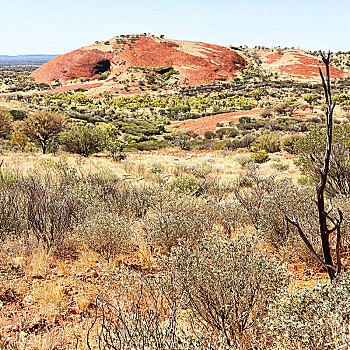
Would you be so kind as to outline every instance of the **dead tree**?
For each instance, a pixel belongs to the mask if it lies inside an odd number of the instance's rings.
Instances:
[[[330,159],[332,151],[333,123],[333,114],[335,105],[332,101],[330,74],[330,52],[326,57],[321,51],[320,53],[326,69],[326,77],[319,66],[319,73],[322,81],[322,85],[324,90],[327,108],[326,113],[326,149],[324,155],[322,168],[318,165],[315,158],[310,154],[310,159],[320,178],[316,188],[316,203],[318,211],[318,215],[320,235],[322,243],[323,260],[318,255],[307,238],[297,220],[293,215],[293,218],[287,217],[287,221],[295,226],[299,234],[314,257],[328,272],[330,278],[332,281],[341,270],[340,250],[341,226],[343,217],[342,213],[338,208],[338,217],[336,218],[330,215],[332,208],[331,200],[329,203],[329,208],[325,209],[325,198],[324,194],[329,171]],[[336,231],[336,263],[334,264],[332,257],[330,243],[330,235]]]

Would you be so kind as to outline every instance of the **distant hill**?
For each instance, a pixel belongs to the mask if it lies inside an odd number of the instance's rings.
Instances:
[[[14,56],[6,55],[0,55],[0,65],[17,65],[21,64],[23,65],[27,64],[34,65],[40,65],[49,61],[58,55],[36,54],[38,55],[18,55]]]

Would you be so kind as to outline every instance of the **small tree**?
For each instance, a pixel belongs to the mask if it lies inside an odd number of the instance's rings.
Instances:
[[[322,167],[317,163],[315,158],[310,153],[310,160],[319,175],[319,181],[316,188],[316,201],[318,212],[319,227],[322,244],[323,260],[319,257],[314,248],[304,233],[295,215],[292,219],[286,216],[287,221],[292,224],[297,228],[298,232],[315,259],[326,269],[332,281],[341,270],[340,249],[340,228],[343,217],[342,212],[338,209],[339,218],[335,218],[329,215],[332,209],[331,201],[328,210],[325,207],[325,196],[324,194],[328,178],[332,150],[333,130],[333,115],[335,104],[332,100],[330,76],[330,52],[326,57],[321,51],[320,53],[326,69],[326,79],[319,66],[319,70],[325,95],[326,101],[326,148],[324,154]],[[334,265],[331,253],[330,244],[330,234],[336,231],[336,266]],[[329,228],[328,223],[332,223],[333,227]]]
[[[126,158],[126,156],[123,152],[124,149],[126,145],[126,142],[117,138],[109,138],[106,142],[105,146],[107,151],[109,151],[111,156],[112,157],[114,161],[118,161],[122,160]]]
[[[310,106],[311,112],[313,112],[313,110],[314,106],[317,101],[317,96],[313,94],[305,94],[307,95],[303,95],[303,98],[306,103]]]
[[[290,154],[297,154],[297,148],[296,144],[299,139],[300,139],[300,135],[291,135],[284,137],[282,141],[282,146],[283,150]]]
[[[226,136],[228,129],[229,128],[220,128],[216,130],[216,134],[217,134],[220,140],[222,140],[225,134]]]
[[[287,115],[292,116],[295,109],[298,108],[299,104],[296,100],[292,98],[288,98],[277,104],[274,108],[274,110],[277,114],[282,115]]]
[[[330,157],[330,161],[328,177],[326,189],[327,194],[333,196],[339,194],[347,196],[350,195],[350,165],[349,161],[350,153],[350,124],[334,125],[332,140],[332,153]],[[327,130],[323,129],[315,128],[306,135],[300,138],[294,144],[295,153],[299,154],[298,164],[303,174],[314,180],[316,184],[319,179],[319,172],[314,166],[314,162],[320,167],[322,167],[324,160],[324,155],[326,148]]]
[[[49,144],[57,140],[58,136],[64,129],[66,125],[66,118],[61,114],[55,112],[47,111],[43,111],[38,113],[30,115],[24,120],[21,129],[22,129],[22,133],[28,137],[30,141],[37,143],[41,147],[44,154],[47,152]]]
[[[262,97],[266,95],[267,93],[268,92],[264,89],[256,89],[258,90],[254,90],[248,93],[248,95],[252,96],[256,101],[260,101]]]

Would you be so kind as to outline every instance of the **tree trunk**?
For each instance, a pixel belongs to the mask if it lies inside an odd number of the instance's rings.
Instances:
[[[321,236],[322,245],[322,249],[324,257],[324,261],[327,266],[327,269],[330,279],[333,280],[335,276],[335,270],[331,267],[335,266],[333,264],[330,247],[329,242],[329,237],[327,223],[327,218],[325,214],[324,193],[318,189],[317,194],[318,209],[319,219],[319,224]]]

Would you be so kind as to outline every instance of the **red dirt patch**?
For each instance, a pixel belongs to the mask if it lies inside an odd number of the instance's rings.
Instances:
[[[103,85],[102,83],[94,83],[90,84],[80,84],[68,85],[56,88],[56,89],[46,91],[43,93],[61,93],[65,92],[79,88],[89,89],[99,87]]]
[[[228,113],[223,113],[215,115],[208,116],[196,119],[191,119],[184,121],[178,121],[171,123],[170,128],[175,128],[173,127],[179,126],[178,130],[182,132],[191,131],[197,133],[202,137],[206,131],[215,131],[218,123],[225,121],[237,123],[240,117],[245,116],[250,116],[259,117],[259,115],[264,109],[252,109],[254,110],[232,112]]]
[[[267,56],[267,64],[271,64],[274,63],[279,60],[282,56],[281,54],[277,54],[273,53],[268,55]]]

